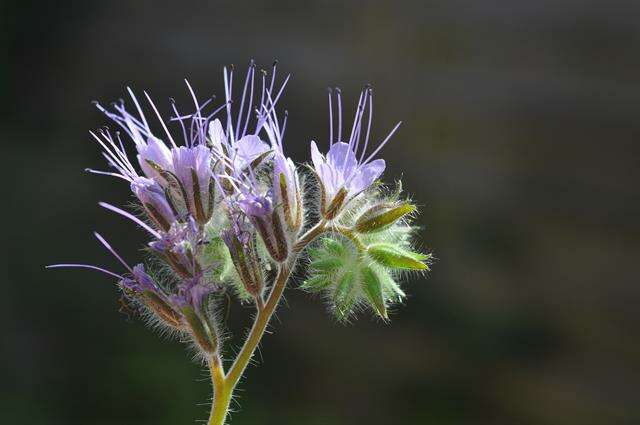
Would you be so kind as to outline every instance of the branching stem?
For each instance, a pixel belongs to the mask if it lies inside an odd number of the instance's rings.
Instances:
[[[256,302],[257,313],[252,327],[241,349],[226,375],[220,357],[216,354],[209,359],[209,364],[214,392],[214,398],[208,425],[223,425],[228,411],[233,392],[251,359],[263,335],[268,324],[280,301],[291,272],[295,266],[299,253],[311,242],[326,230],[327,224],[323,219],[315,226],[302,235],[294,245],[288,259],[278,266],[277,274],[270,294],[265,302]]]

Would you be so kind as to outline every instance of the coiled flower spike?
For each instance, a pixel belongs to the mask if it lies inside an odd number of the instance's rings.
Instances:
[[[329,92],[329,147],[326,155],[321,154],[315,142],[311,141],[311,159],[316,179],[301,185],[301,173],[285,151],[284,138],[289,114],[279,115],[278,109],[289,75],[278,87],[275,62],[269,73],[258,73],[252,60],[239,90],[239,97],[234,97],[234,67],[224,68],[224,103],[214,106],[215,96],[201,103],[187,81],[194,111],[183,115],[172,100],[173,117],[165,121],[147,93],[143,92],[164,133],[155,135],[141,105],[131,89],[127,89],[135,110],[131,114],[122,100],[109,107],[96,106],[121,129],[113,133],[106,129],[91,133],[111,169],[87,171],[127,181],[139,206],[132,212],[101,201],[98,205],[133,222],[149,235],[144,251],[156,261],[130,266],[99,233],[94,235],[126,270],[122,275],[102,267],[78,263],[55,264],[49,268],[85,268],[102,272],[115,280],[126,299],[162,327],[188,341],[210,371],[214,394],[208,425],[224,425],[233,393],[256,349],[301,258],[305,258],[305,279],[298,288],[309,292],[323,294],[336,320],[349,321],[363,309],[388,322],[392,307],[403,301],[405,294],[399,281],[406,275],[429,271],[431,256],[415,251],[413,237],[417,228],[410,223],[417,209],[410,201],[400,199],[401,185],[394,191],[373,182],[380,178],[387,164],[377,155],[399,128],[399,122],[376,147],[370,145],[373,110],[371,87],[361,92],[348,139],[343,134],[342,100],[339,88]],[[235,358],[227,362],[222,350],[226,303],[221,295],[228,292],[256,307],[253,325]],[[168,127],[177,126],[182,137],[175,137]],[[135,151],[135,160],[129,157],[128,150]]]

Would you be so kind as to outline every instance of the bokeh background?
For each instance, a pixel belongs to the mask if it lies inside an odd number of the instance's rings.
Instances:
[[[0,423],[22,425],[111,424],[162,425],[199,423],[207,417],[210,389],[207,373],[179,342],[163,340],[119,311],[117,288],[103,275],[81,270],[43,271],[45,263],[75,261],[118,267],[90,234],[94,229],[105,233],[131,263],[139,259],[144,235],[127,222],[98,208],[98,200],[124,204],[130,199],[127,186],[111,179],[83,174],[84,167],[102,167],[102,158],[87,132],[108,122],[89,104],[94,98],[106,102],[123,97],[125,85],[149,90],[167,114],[169,96],[188,102],[182,79],[187,76],[202,96],[222,92],[221,67],[232,62],[242,69],[251,57],[267,68],[276,57],[293,76],[283,103],[291,112],[286,148],[297,161],[307,160],[310,137],[326,140],[326,86],[340,85],[351,103],[363,83],[374,84],[376,96],[376,135],[381,136],[399,119],[405,124],[383,153],[388,162],[387,180],[403,177],[406,188],[422,206],[423,242],[439,258],[428,277],[405,282],[410,297],[388,326],[366,316],[346,328],[329,317],[322,302],[292,289],[261,349],[260,366],[249,368],[231,424],[379,425],[430,424],[640,424],[640,341],[638,330],[640,235],[640,144],[640,3],[616,1],[486,1],[290,2],[2,1],[2,39],[6,49],[0,70],[1,106],[3,237],[0,366]],[[238,332],[252,311],[236,304],[231,311],[230,327]]]

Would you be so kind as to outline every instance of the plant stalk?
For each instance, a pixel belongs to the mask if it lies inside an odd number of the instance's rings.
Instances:
[[[325,231],[327,223],[323,220],[316,225],[299,238],[287,260],[279,265],[273,288],[265,304],[257,302],[257,314],[250,332],[243,346],[229,370],[226,376],[219,355],[213,355],[209,361],[212,381],[214,389],[214,398],[208,425],[224,425],[234,390],[252,357],[264,333],[269,322],[279,303],[292,270],[299,254],[308,244]]]

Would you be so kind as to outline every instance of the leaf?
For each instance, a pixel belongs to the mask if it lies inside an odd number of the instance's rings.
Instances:
[[[361,271],[363,282],[363,289],[371,305],[382,318],[387,319],[388,317],[385,303],[382,288],[382,283],[376,272],[369,267],[364,266]]]
[[[429,259],[431,256],[404,250],[394,245],[385,243],[371,244],[367,249],[369,256],[378,263],[384,266],[397,269],[420,270],[429,270],[428,265],[423,261]]]

